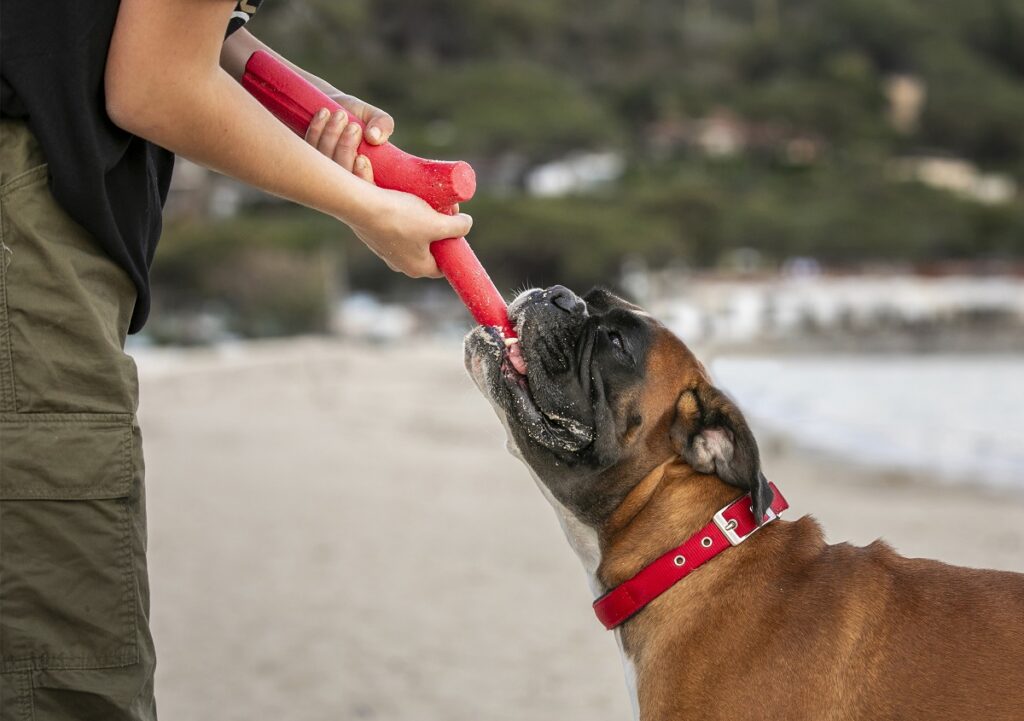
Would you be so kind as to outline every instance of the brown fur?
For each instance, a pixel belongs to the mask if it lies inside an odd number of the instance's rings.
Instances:
[[[770,523],[738,547],[730,548],[669,590],[621,627],[624,650],[636,666],[640,717],[645,721],[684,719],[735,721],[768,719],[859,720],[898,719],[1012,721],[1024,720],[1024,575],[954,567],[930,560],[902,558],[881,541],[864,548],[826,544],[819,525],[808,518]],[[641,479],[601,529],[602,561],[597,576],[605,587],[613,587],[695,532],[740,492],[713,475],[696,472],[681,456],[672,435],[694,409],[686,391],[710,385],[705,371],[684,345],[664,331],[649,356],[641,402],[645,423],[624,440],[632,451],[617,473]],[[744,422],[732,405],[720,411]],[[728,404],[727,398],[715,396],[712,402]]]

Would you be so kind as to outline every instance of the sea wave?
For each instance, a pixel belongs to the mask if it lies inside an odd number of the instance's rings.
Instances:
[[[721,357],[711,365],[718,384],[734,397],[749,417],[807,447],[841,455],[866,464],[903,470],[944,481],[976,483],[1024,490],[1024,356],[942,356],[881,357],[832,356],[783,358]]]

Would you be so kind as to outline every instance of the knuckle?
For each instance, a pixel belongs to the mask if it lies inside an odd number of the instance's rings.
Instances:
[[[347,121],[347,117],[344,111],[339,110],[333,114],[327,124],[327,131],[333,134],[340,134]]]

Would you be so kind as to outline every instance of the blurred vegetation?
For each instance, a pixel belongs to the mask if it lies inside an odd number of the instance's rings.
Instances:
[[[613,283],[625,255],[643,256],[651,263],[712,267],[737,248],[754,247],[771,263],[802,254],[837,266],[874,262],[919,263],[941,260],[1021,260],[1024,256],[1024,200],[989,206],[915,183],[895,181],[888,169],[894,157],[935,155],[965,159],[981,169],[1024,181],[1024,0],[659,0],[586,3],[576,0],[296,0],[265,3],[250,30],[294,61],[346,90],[387,109],[398,119],[397,144],[420,155],[469,159],[481,175],[479,195],[464,208],[476,218],[471,241],[501,288],[556,281],[576,285]],[[236,327],[248,335],[283,329],[316,330],[324,321],[313,309],[331,287],[322,262],[343,247],[347,278],[357,287],[394,291],[405,283],[353,241],[343,227],[308,211],[269,205],[217,223],[170,225],[155,267],[155,280],[165,299],[218,297],[230,308],[249,308],[254,287],[269,295],[275,283],[291,292],[256,312],[241,311]],[[538,198],[523,192],[525,173],[540,164],[585,150],[615,150],[627,159],[625,175],[611,187],[570,197]],[[752,143],[735,155],[713,159],[689,142],[665,142],[664,128],[684,128],[715,113],[726,113],[769,141]],[[916,127],[898,133],[889,121],[886,81],[897,74],[922,80],[927,94]],[[812,144],[813,156],[793,159],[787,153],[786,138]],[[281,252],[300,259],[284,263]]]

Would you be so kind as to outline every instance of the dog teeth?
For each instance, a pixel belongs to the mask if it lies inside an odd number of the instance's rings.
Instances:
[[[513,343],[508,347],[507,356],[510,363],[517,373],[524,376],[527,374],[527,363],[522,350],[523,346],[518,343]]]
[[[506,347],[510,347],[518,343],[519,343],[519,338],[505,338],[504,343]]]

